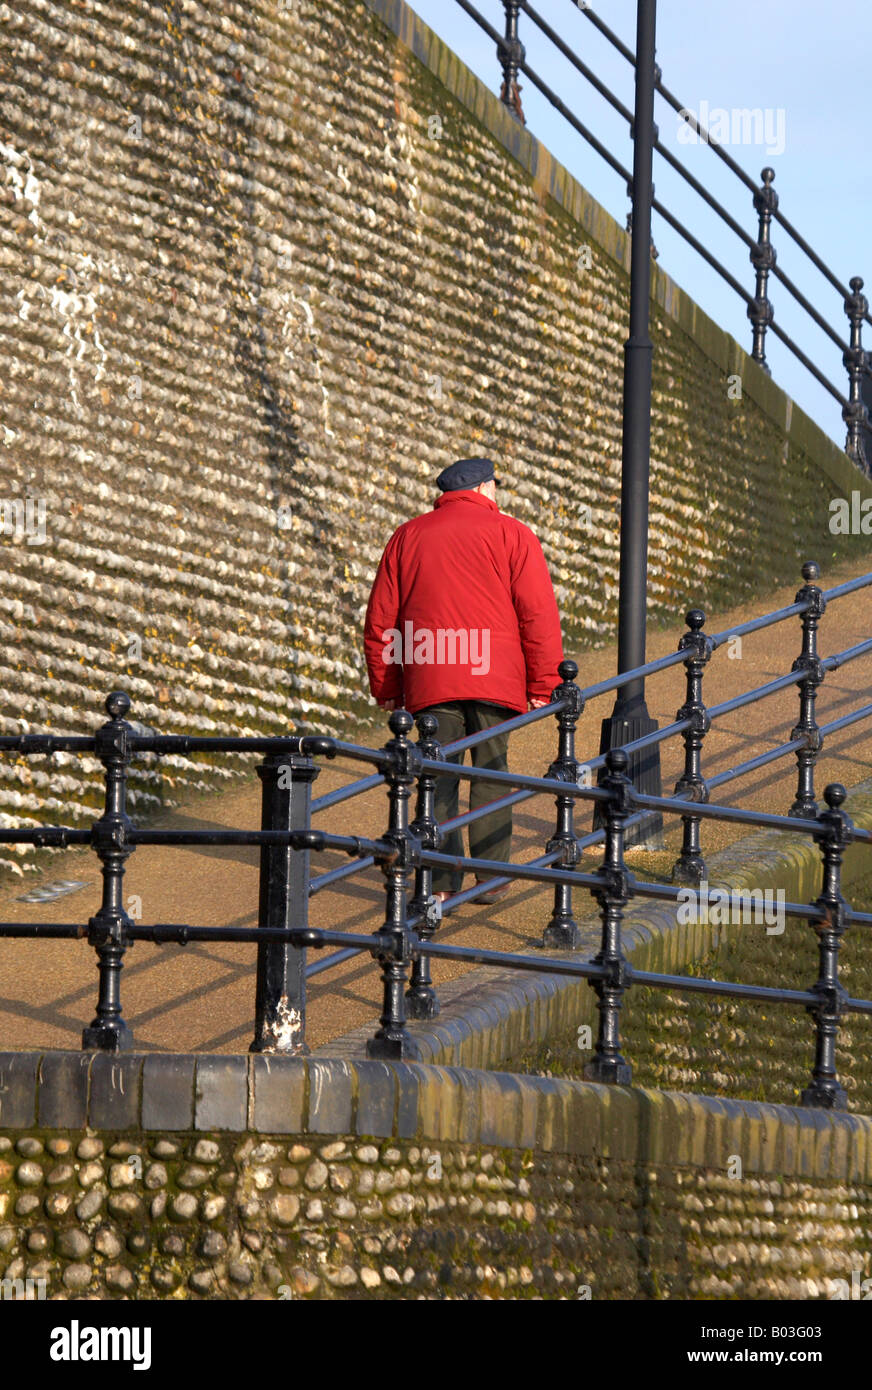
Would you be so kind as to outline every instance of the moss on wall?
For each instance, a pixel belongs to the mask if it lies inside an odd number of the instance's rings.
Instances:
[[[390,9],[410,48],[370,8],[344,0],[148,4],[26,0],[15,10],[3,4],[3,92],[0,101],[0,261],[6,292],[0,305],[0,404],[7,498],[44,504],[45,541],[17,534],[0,537],[0,632],[10,656],[0,679],[0,728],[82,732],[100,721],[104,695],[118,684],[130,691],[133,717],[165,732],[281,732],[360,718],[369,709],[359,629],[380,549],[396,524],[431,504],[435,474],[456,455],[490,451],[510,480],[505,505],[540,534],[557,588],[570,649],[614,634],[617,600],[621,374],[627,298],[627,236],[402,5]],[[805,556],[829,557],[828,498],[865,485],[837,449],[658,268],[654,269],[651,620],[670,618],[687,602],[729,603],[793,576]],[[100,769],[94,760],[59,757],[53,765],[0,762],[0,814],[13,824],[89,821],[97,800]],[[240,760],[177,755],[141,766],[131,782],[136,816],[239,775]],[[729,373],[743,377],[742,400],[726,398]],[[848,536],[840,557],[868,543]]]

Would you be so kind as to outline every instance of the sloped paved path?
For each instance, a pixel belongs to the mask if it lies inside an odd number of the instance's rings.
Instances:
[[[255,945],[155,946],[140,942],[129,952],[121,980],[124,1011],[140,1050],[245,1052],[252,1037]],[[94,952],[83,942],[0,942],[0,1046],[7,1048],[79,1048],[81,1028],[93,1015],[97,981]],[[256,923],[258,850],[238,847],[191,849],[138,848],[129,861],[124,894],[142,897],[142,921],[240,925]],[[497,909],[468,905],[447,919],[441,933],[445,942],[526,951],[540,938],[551,911],[548,889],[517,885]],[[366,955],[318,977],[309,988],[308,1040],[312,1048],[377,1017],[380,1005],[378,970]],[[704,768],[709,777],[787,739],[798,715],[798,692],[793,687],[717,722],[705,741]],[[719,702],[788,671],[801,646],[798,618],[744,638],[741,655],[730,659],[726,646],[715,654],[705,679],[707,704]],[[85,879],[87,887],[47,905],[22,903],[20,881],[0,889],[0,919],[85,921],[99,906],[100,878],[97,858],[87,849],[58,854],[42,880]],[[369,933],[379,925],[383,908],[382,876],[373,868],[312,899],[311,924]],[[230,792],[193,801],[158,822],[171,828],[258,827],[261,795],[254,756],[250,780]],[[831,737],[819,758],[817,792],[834,779],[851,786],[872,774],[872,720]],[[791,755],[723,789],[721,801],[785,813],[795,793],[795,758]],[[872,592],[867,590],[832,603],[821,624],[821,655],[828,656],[872,635]],[[821,724],[871,699],[872,655],[828,675],[819,693],[817,715]],[[378,787],[314,820],[335,833],[377,835],[386,827],[386,793]],[[515,856],[535,859],[553,830],[553,799],[541,796],[515,810]],[[513,768],[542,774],[556,753],[556,724],[551,718],[513,736],[509,757]],[[684,669],[681,665],[649,681],[649,711],[661,724],[671,721],[684,697]],[[675,820],[661,853],[630,852],[630,863],[639,876],[668,872],[680,843],[680,821]],[[791,601],[800,581],[763,601],[710,617],[706,628],[712,633]],[[610,712],[612,696],[592,701],[579,724],[578,756],[593,757],[598,750],[600,720]],[[576,654],[582,686],[609,677],[615,671],[615,648]],[[316,796],[371,772],[369,767],[338,760],[324,765],[313,792]],[[663,789],[670,793],[684,761],[681,741],[673,739],[662,751]],[[684,625],[649,634],[649,659],[674,651]],[[723,847],[745,831],[703,823],[703,850]],[[354,731],[352,741],[379,746],[389,734],[381,718],[369,731]],[[869,562],[824,573],[826,589],[870,568]],[[345,855],[313,856],[313,874],[347,862]],[[456,978],[464,968],[435,962],[435,982]],[[601,852],[587,852],[581,868],[594,870]],[[578,830],[588,829],[590,812],[579,808]],[[590,903],[577,893],[577,913],[590,914]]]

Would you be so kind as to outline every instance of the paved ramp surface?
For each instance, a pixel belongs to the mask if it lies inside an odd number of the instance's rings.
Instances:
[[[255,945],[173,945],[137,944],[127,955],[121,983],[124,1013],[140,1050],[245,1052],[253,1031]],[[93,1017],[97,986],[96,955],[85,942],[0,942],[0,1048],[79,1048],[81,1028]],[[124,893],[142,898],[142,921],[220,925],[255,925],[258,891],[258,849],[141,847],[129,859]],[[538,941],[550,915],[553,894],[548,888],[518,884],[497,907],[467,905],[445,920],[440,937],[448,943],[525,951]],[[369,956],[362,956],[318,977],[310,986],[307,1038],[313,1048],[377,1017],[380,1007],[379,972]],[[714,655],[703,684],[707,705],[719,702],[787,672],[801,648],[800,622],[794,618],[743,639],[741,653],[730,657],[726,646]],[[704,771],[709,777],[787,739],[798,717],[798,692],[791,688],[717,722],[704,743]],[[86,886],[45,905],[18,900],[38,879],[7,880],[0,891],[0,917],[5,921],[86,921],[100,906],[99,861],[91,850],[77,849],[58,854],[38,883],[80,879]],[[384,899],[380,872],[374,867],[311,900],[311,924],[368,933],[381,925]],[[251,778],[234,790],[188,803],[153,824],[188,829],[259,827],[260,791],[253,754]],[[827,781],[858,782],[872,774],[872,720],[829,738],[818,761],[817,797]],[[719,792],[722,802],[785,814],[793,798],[797,778],[793,754]],[[821,622],[821,656],[828,656],[872,635],[872,593],[865,590],[832,603]],[[871,697],[872,654],[827,675],[816,702],[818,723],[837,718]],[[386,792],[380,787],[316,817],[314,824],[340,834],[380,835],[387,826]],[[525,861],[539,856],[554,826],[554,798],[542,795],[515,809],[515,857]],[[510,767],[543,774],[557,749],[556,721],[551,718],[512,736]],[[650,712],[661,724],[672,721],[684,698],[684,667],[655,676],[647,687]],[[656,854],[631,850],[627,860],[641,878],[668,872],[681,842],[678,818],[667,824],[666,849]],[[612,696],[592,700],[579,723],[578,757],[594,757],[598,751],[600,720],[611,711]],[[713,633],[792,600],[800,582],[750,606],[710,616],[706,629]],[[584,686],[615,674],[615,647],[575,654]],[[313,791],[316,796],[372,772],[368,765],[325,761]],[[672,740],[662,750],[663,790],[670,794],[684,764],[681,740]],[[703,822],[703,852],[721,848],[746,831]],[[649,634],[649,660],[674,650],[684,626]],[[366,731],[334,731],[377,747],[390,735],[383,716]],[[868,563],[825,573],[822,584],[828,588],[868,569]],[[462,975],[465,966],[434,961],[435,983]],[[348,862],[345,855],[313,855],[313,874]],[[602,851],[587,851],[580,868],[593,871]],[[590,915],[590,898],[577,892],[577,914]],[[579,806],[578,831],[589,829],[590,811]]]

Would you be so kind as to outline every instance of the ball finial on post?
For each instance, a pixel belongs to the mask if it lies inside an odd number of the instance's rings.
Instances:
[[[124,719],[132,706],[130,698],[125,691],[113,691],[105,700],[104,708],[112,719]]]
[[[411,714],[406,709],[402,708],[391,712],[388,723],[392,734],[396,737],[404,737],[408,734],[412,727],[414,722]]]

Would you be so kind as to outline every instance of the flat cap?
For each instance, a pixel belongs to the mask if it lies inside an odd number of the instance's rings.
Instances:
[[[436,479],[436,485],[443,492],[474,488],[492,478],[498,486],[503,481],[495,476],[494,465],[490,459],[479,457],[457,460],[443,470]]]

